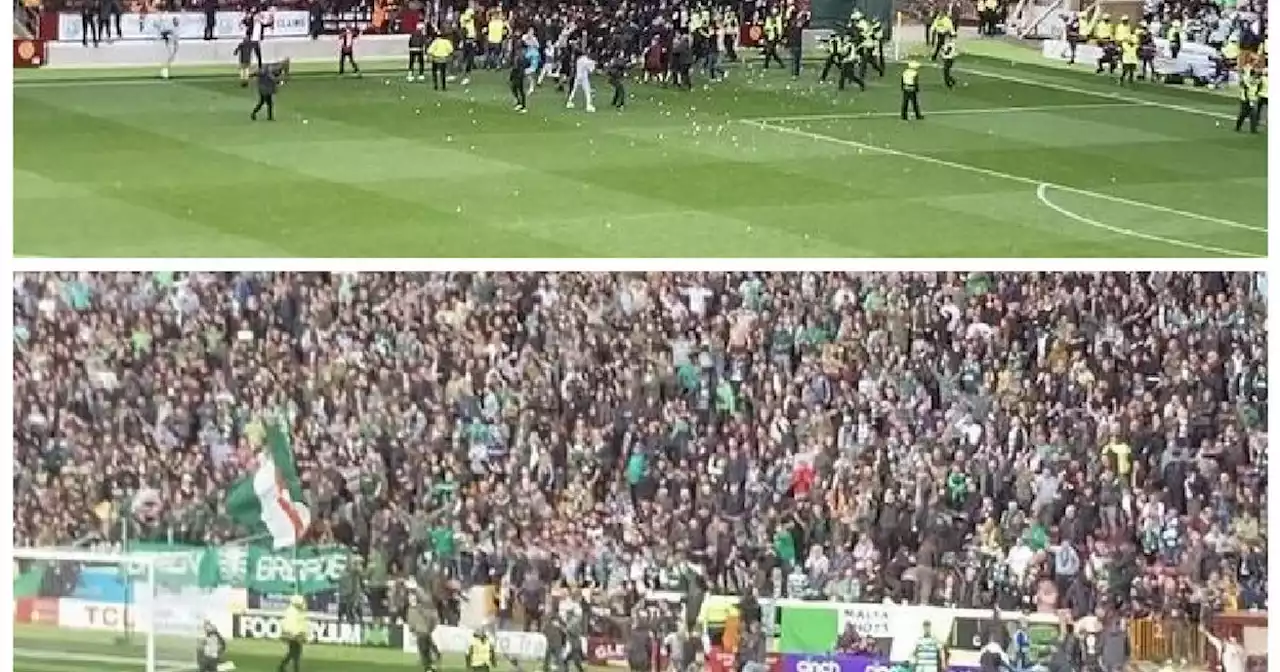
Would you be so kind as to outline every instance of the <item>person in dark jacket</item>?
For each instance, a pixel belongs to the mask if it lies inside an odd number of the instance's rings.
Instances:
[[[626,652],[628,664],[632,672],[645,672],[652,669],[652,662],[654,642],[654,637],[648,624],[636,613],[632,618]]]
[[[690,73],[693,60],[691,39],[687,33],[680,33],[673,40],[669,58],[670,75],[669,80],[675,88],[682,88],[688,90],[692,88]]]
[[[317,40],[322,33],[324,26],[324,16],[326,9],[323,0],[312,0],[308,6],[308,34],[311,40]]]
[[[201,5],[203,12],[204,24],[202,38],[205,41],[211,41],[216,40],[217,14],[219,9],[218,4],[218,0],[202,0]]]
[[[97,17],[98,9],[97,2],[87,1],[81,4],[80,11],[82,35],[82,45],[87,47],[91,39],[93,46],[98,47],[100,40],[99,26]]]
[[[251,120],[256,121],[259,113],[265,107],[267,111],[267,120],[274,121],[274,97],[279,87],[283,82],[289,71],[289,58],[280,63],[268,65],[260,69],[257,74],[259,99],[251,114]]]
[[[998,642],[992,640],[988,640],[981,650],[979,658],[979,665],[981,672],[1002,672],[1011,669],[1010,661],[1002,647]]]
[[[513,48],[511,53],[509,78],[510,90],[513,96],[515,105],[514,109],[518,112],[523,113],[527,111],[527,94],[526,77],[530,64],[523,48],[517,43]]]
[[[1099,638],[1099,660],[1103,672],[1121,672],[1126,669],[1130,656],[1130,644],[1128,635],[1120,620],[1117,618],[1109,624]]]
[[[1000,610],[996,608],[992,610],[991,618],[983,623],[983,631],[982,636],[984,641],[989,642],[994,642],[1000,647],[1002,651],[1006,650],[1009,644],[1009,632],[1001,617]]]
[[[353,555],[338,583],[339,603],[338,615],[340,621],[353,624],[363,622],[362,605],[365,592],[363,564],[360,555]],[[246,47],[247,41],[237,48],[245,50],[241,52],[242,65],[248,68],[250,47]]]
[[[554,672],[561,669],[561,655],[565,646],[565,626],[558,614],[554,614],[550,617],[545,619],[542,632],[547,642],[542,668],[546,672]]]
[[[110,28],[114,27],[117,40],[123,39],[122,30],[122,20],[123,14],[120,0],[108,0],[104,3],[105,7],[105,14],[104,19],[109,18],[110,21],[104,34],[110,40]]]
[[[679,645],[681,649],[680,658],[684,665],[686,670],[690,670],[699,669],[698,660],[703,655],[702,646],[702,639],[695,633],[683,628],[680,631]]]
[[[1083,574],[1079,574],[1072,581],[1065,591],[1063,602],[1071,612],[1072,618],[1077,620],[1096,612],[1096,602],[1093,592]]]
[[[611,104],[615,109],[622,110],[625,105],[627,97],[625,85],[626,71],[629,65],[629,60],[623,52],[618,52],[609,62],[606,67],[607,76],[613,91]]]
[[[441,658],[440,653],[434,642],[433,635],[439,620],[438,613],[432,600],[422,598],[416,589],[409,593],[409,607],[406,614],[406,623],[415,637],[421,665],[424,672],[433,672],[436,668],[436,664]]]
[[[700,616],[706,592],[706,588],[703,577],[699,574],[693,573],[688,579],[688,583],[684,598],[684,625],[687,630],[694,631]]]
[[[428,26],[425,22],[419,24],[417,29],[410,35],[408,48],[409,52],[408,73],[407,77],[408,81],[413,81],[416,75],[417,82],[425,81],[425,51],[430,40],[428,34]]]
[[[586,624],[585,620],[589,617],[589,612],[585,611],[579,612],[571,612],[565,624],[565,633],[567,648],[564,658],[564,665],[566,670],[574,669],[578,672],[585,672],[585,655],[582,645],[582,641],[585,635]]]
[[[754,586],[749,586],[745,594],[739,601],[738,607],[740,622],[745,625],[753,623],[760,623],[762,615],[762,607],[756,595],[756,590]]]
[[[1081,669],[1083,654],[1082,644],[1076,634],[1073,623],[1069,621],[1063,624],[1061,637],[1050,658],[1048,666],[1051,672],[1067,672]]]
[[[764,669],[766,654],[766,643],[764,634],[759,623],[755,622],[747,626],[739,642],[736,664],[738,672],[758,672]]]
[[[838,637],[837,644],[837,650],[844,653],[852,653],[857,652],[861,644],[861,636],[856,629],[853,623],[849,622]]]
[[[253,44],[251,40],[245,39],[233,50],[233,55],[237,57],[238,61],[241,86],[247,88],[254,73],[252,65]]]

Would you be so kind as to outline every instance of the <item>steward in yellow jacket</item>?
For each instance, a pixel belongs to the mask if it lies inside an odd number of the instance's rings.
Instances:
[[[473,635],[466,654],[466,664],[469,672],[489,672],[496,668],[496,652],[493,642],[483,630],[478,630]]]
[[[300,664],[303,648],[308,638],[309,633],[305,599],[300,596],[294,596],[285,610],[281,619],[282,638],[287,647],[286,654],[277,667],[278,672],[285,672],[286,666],[292,663],[292,672],[300,672]]]

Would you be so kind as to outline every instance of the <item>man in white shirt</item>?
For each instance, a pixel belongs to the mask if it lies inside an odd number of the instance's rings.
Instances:
[[[255,39],[260,42],[264,40],[269,31],[274,28],[274,13],[272,7],[268,7],[257,13],[255,17],[257,23],[254,27]]]
[[[162,16],[158,23],[159,36],[164,47],[164,62],[161,69],[161,77],[167,80],[170,76],[170,69],[176,57],[178,49],[178,44],[180,21],[178,17]]]
[[[1247,665],[1247,655],[1243,646],[1236,637],[1219,638],[1210,633],[1207,629],[1201,626],[1200,631],[1217,651],[1222,672],[1245,672]]]
[[[596,62],[585,53],[581,53],[576,59],[574,65],[573,81],[566,106],[569,109],[573,109],[576,96],[581,91],[585,101],[585,108],[587,112],[595,112],[593,101],[593,92],[590,80],[590,76],[596,67]]]

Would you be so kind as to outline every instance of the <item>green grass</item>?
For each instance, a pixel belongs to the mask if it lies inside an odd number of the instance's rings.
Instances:
[[[860,94],[817,83],[813,64],[798,82],[779,72],[735,67],[728,81],[685,93],[635,83],[626,112],[609,111],[607,86],[598,85],[599,113],[566,110],[553,88],[535,92],[527,116],[511,112],[503,73],[482,73],[471,85],[440,94],[389,71],[351,80],[317,72],[300,74],[279,96],[278,122],[248,122],[253,97],[224,69],[190,69],[166,83],[138,71],[20,71],[15,74],[15,254],[22,256],[600,257],[871,256],[1263,256],[1266,252],[1266,138],[1231,132],[1236,103],[1230,99],[1143,83],[1132,89],[1083,73],[968,56],[960,88],[946,92],[933,68],[924,70],[925,122],[908,124],[897,119],[897,69]]]
[[[28,625],[16,625],[14,639],[14,672],[138,672],[145,669],[144,639],[139,636],[129,643],[118,642],[115,635],[108,633],[70,630]],[[382,672],[387,669],[402,672],[418,669],[416,656],[403,651],[330,646],[310,645],[304,651],[303,672]],[[273,672],[283,654],[283,645],[276,641],[250,640],[229,640],[227,657],[242,672]],[[191,672],[191,666],[173,662],[190,660],[194,653],[194,641],[181,641],[158,647],[157,659],[172,661],[158,666],[158,672]],[[442,662],[441,672],[459,672],[466,669],[461,656],[447,655]],[[499,669],[511,669],[509,663],[500,660]],[[588,668],[593,672],[600,672],[605,668]],[[524,669],[532,669],[531,665],[523,664]]]

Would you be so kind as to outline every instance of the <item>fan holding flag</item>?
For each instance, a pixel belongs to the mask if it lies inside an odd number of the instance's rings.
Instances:
[[[313,517],[304,500],[304,495],[288,433],[282,421],[278,418],[266,423],[264,447],[249,466],[248,473],[230,487],[226,504],[227,515],[256,534],[269,535],[273,548],[278,550],[298,545],[305,536]]]

